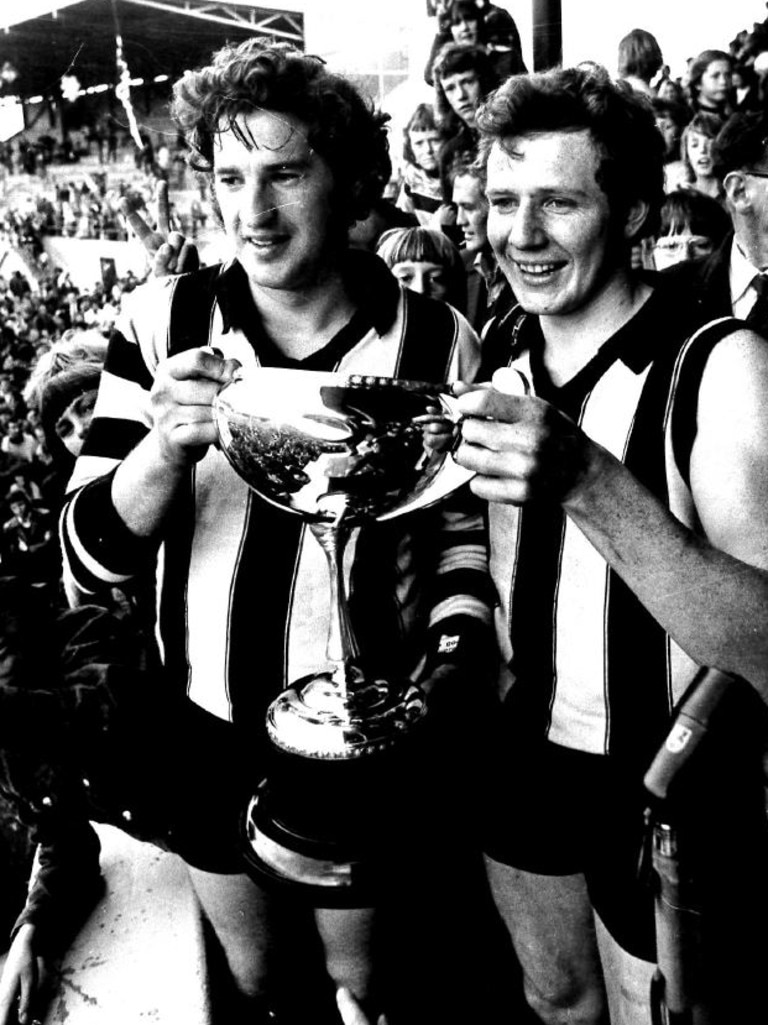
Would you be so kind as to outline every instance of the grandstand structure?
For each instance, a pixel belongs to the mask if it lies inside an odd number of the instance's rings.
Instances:
[[[127,69],[132,103],[145,115],[167,96],[169,84],[187,68],[202,63],[225,39],[236,43],[253,36],[282,41],[304,48],[304,18],[300,11],[265,6],[238,0],[63,0],[48,0],[46,10],[38,11],[34,4],[12,5],[16,14],[0,12],[0,97],[22,105],[24,128],[30,132],[41,120],[63,132],[89,122],[119,102],[115,92],[123,70]]]

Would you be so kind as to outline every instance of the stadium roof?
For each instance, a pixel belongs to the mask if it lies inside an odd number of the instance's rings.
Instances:
[[[175,79],[187,68],[203,63],[215,49],[227,41],[238,42],[257,34],[303,46],[303,15],[298,12],[231,0],[222,3],[205,0],[63,0],[59,4],[47,3],[48,12],[39,14],[40,3],[30,2],[28,9],[38,16],[0,16],[0,78],[5,78],[3,93],[27,98],[57,94],[62,75],[75,75],[83,89],[116,81],[116,22],[122,38],[124,55],[132,77],[150,81],[162,74]],[[12,81],[5,73],[10,64]]]

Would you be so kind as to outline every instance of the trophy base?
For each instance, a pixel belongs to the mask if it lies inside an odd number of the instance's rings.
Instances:
[[[319,906],[336,907],[365,906],[381,899],[382,894],[415,870],[421,814],[413,779],[418,779],[418,757],[422,746],[411,736],[406,742],[360,761],[314,760],[275,749],[273,767],[246,809],[243,834],[246,869],[259,884],[292,890]]]
[[[267,728],[272,743],[281,750],[307,758],[335,760],[357,759],[381,753],[404,738],[426,714],[426,704],[423,692],[409,681],[398,683],[379,678],[368,678],[355,663],[341,663],[325,671],[304,677],[281,693],[272,703],[267,713]]]

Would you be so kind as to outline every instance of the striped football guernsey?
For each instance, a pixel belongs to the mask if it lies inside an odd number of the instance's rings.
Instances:
[[[490,510],[491,571],[501,600],[497,612],[497,631],[505,667],[498,686],[515,720],[557,744],[587,752],[648,760],[660,742],[672,706],[692,678],[696,667],[657,623],[558,505],[541,502],[520,509],[495,503]],[[574,378],[558,389],[551,384],[542,362],[543,341],[537,319],[519,315],[514,325],[511,364],[526,374],[535,393],[568,414],[593,439],[617,457],[688,527],[700,530],[687,481],[686,465],[695,432],[698,385],[710,349],[740,323],[728,318],[697,330],[696,314],[656,291],[633,319],[618,332]]]
[[[246,365],[291,365],[264,336],[243,270],[237,263],[152,282],[138,290],[112,338],[86,449],[77,463],[62,517],[65,579],[70,596],[76,600],[158,566],[158,641],[171,678],[200,706],[225,720],[262,723],[265,708],[281,687],[324,665],[329,608],[327,569],[320,546],[300,518],[275,508],[253,495],[214,446],[194,468],[178,498],[160,551],[129,533],[111,505],[110,490],[112,472],[148,430],[148,397],[157,363],[169,353],[207,343]],[[370,528],[352,538],[346,560],[355,626],[383,669],[411,670],[421,654],[440,659],[442,650],[458,658],[481,638],[488,647],[492,604],[482,517],[468,494],[460,501]],[[349,287],[357,301],[357,313],[326,347],[300,363],[304,368],[430,380],[473,376],[479,360],[477,339],[464,319],[448,306],[402,290],[379,259],[358,251],[349,266]]]

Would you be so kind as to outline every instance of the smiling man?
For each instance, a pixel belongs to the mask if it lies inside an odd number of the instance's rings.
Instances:
[[[186,74],[175,87],[174,114],[188,137],[194,167],[210,179],[232,255],[224,264],[152,282],[135,292],[110,344],[88,443],[76,466],[63,522],[67,588],[74,601],[94,596],[106,586],[159,569],[158,628],[168,686],[187,698],[211,772],[208,800],[201,794],[201,814],[175,824],[175,849],[183,856],[251,1021],[267,1020],[274,1004],[292,1002],[297,1021],[327,1021],[321,1002],[296,1008],[307,995],[286,969],[311,922],[322,938],[327,972],[376,1013],[384,997],[373,986],[370,949],[373,909],[315,907],[310,900],[285,899],[245,875],[239,830],[244,809],[265,771],[267,706],[285,686],[324,664],[330,602],[325,556],[302,522],[256,498],[217,449],[211,402],[241,364],[442,381],[473,374],[478,362],[477,337],[453,308],[400,288],[378,257],[348,250],[348,227],[367,216],[391,173],[383,116],[373,111],[348,81],[327,71],[319,59],[254,40],[219,51],[210,67]],[[487,651],[489,617],[480,516],[453,510],[421,521],[426,537],[415,555],[416,537],[397,524],[355,544],[350,574],[357,633],[376,668],[410,674],[426,656],[424,683],[452,676],[475,641]]]
[[[703,664],[744,676],[768,698],[768,411],[768,348],[761,338],[730,317],[702,328],[702,312],[685,290],[631,270],[631,248],[639,238],[654,232],[662,199],[662,142],[649,107],[595,71],[569,70],[513,79],[494,93],[477,117],[487,158],[488,237],[520,306],[505,321],[506,348],[495,363],[521,372],[532,394],[507,394],[492,387],[469,388],[459,401],[465,418],[457,460],[477,472],[471,488],[490,503],[491,564],[500,599],[497,633],[504,664],[499,680],[501,734],[487,775],[489,796],[485,844],[490,885],[521,960],[529,1003],[547,1025],[606,1023],[648,1023],[650,980],[656,958],[652,895],[636,878],[646,803],[642,779],[669,726],[671,708]],[[738,837],[752,812],[765,851],[758,749],[754,751],[753,807],[730,809],[729,826]],[[751,1020],[733,1007],[714,1021]],[[736,929],[722,932],[743,951],[745,937]],[[750,971],[744,968],[745,987],[733,999],[746,1001]]]

